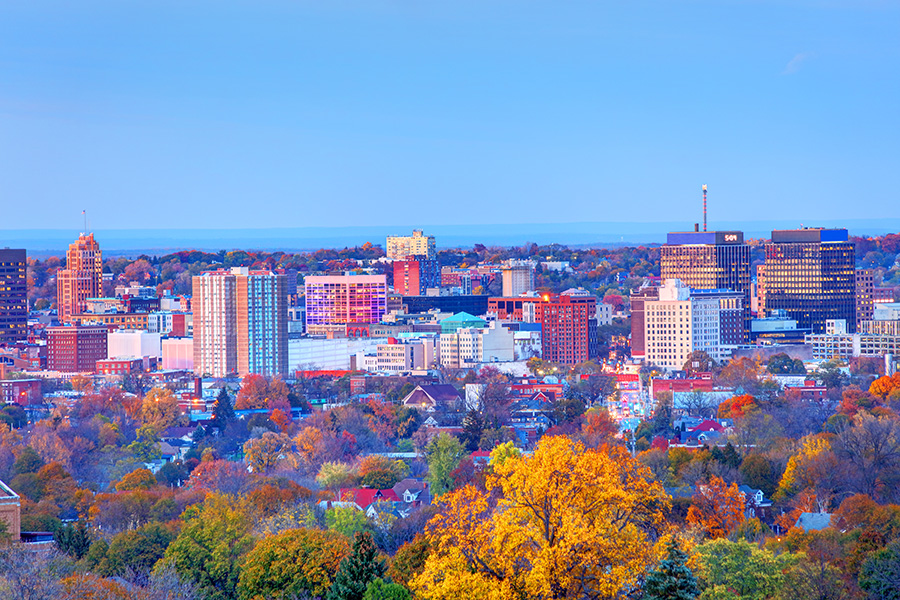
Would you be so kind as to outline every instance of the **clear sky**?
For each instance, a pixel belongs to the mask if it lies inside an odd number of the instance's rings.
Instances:
[[[900,3],[891,1],[625,1],[431,0],[90,1],[4,0],[0,5],[0,228],[77,228],[85,208],[95,228],[170,227],[209,228],[611,221],[698,221],[701,183],[709,184],[710,220],[751,220],[777,216],[800,219],[900,217]]]

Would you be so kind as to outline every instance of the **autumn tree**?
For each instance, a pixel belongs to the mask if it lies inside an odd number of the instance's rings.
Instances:
[[[390,459],[379,455],[370,455],[361,460],[357,470],[358,477],[361,485],[367,487],[379,489],[391,488],[408,474],[409,469],[403,461]]]
[[[157,433],[161,432],[177,423],[181,415],[181,411],[178,404],[178,400],[172,391],[165,388],[152,388],[144,397],[141,410],[141,416],[145,424],[155,429]]]
[[[580,598],[591,599],[609,598],[634,587],[650,565],[656,562],[669,499],[659,484],[650,481],[650,472],[620,447],[596,450],[562,437],[546,436],[532,455],[508,459],[497,465],[485,491],[467,485],[448,494],[439,501],[439,513],[427,527],[434,547],[422,572],[411,584],[416,595],[424,599],[526,597],[544,599]]]
[[[327,509],[325,515],[325,522],[328,529],[338,532],[348,538],[353,538],[357,533],[370,530],[372,526],[365,513],[351,506],[340,506]]]
[[[759,549],[756,545],[745,541],[732,542],[724,539],[715,539],[696,547],[698,567],[697,575],[704,598],[728,598],[754,600],[764,600],[777,597],[783,586],[784,572],[793,560],[790,554],[774,555],[771,551]]]
[[[325,462],[321,467],[316,477],[316,481],[322,488],[334,491],[339,488],[352,486],[356,479],[356,473],[352,466],[348,464],[339,462]]]
[[[451,472],[457,467],[464,454],[463,449],[458,439],[446,433],[442,433],[430,441],[424,450],[429,469],[428,480],[431,486],[432,493],[437,497],[448,491],[452,484]]]
[[[157,485],[157,481],[151,470],[144,468],[140,468],[125,475],[116,485],[116,491],[128,491],[140,489],[149,489]]]
[[[291,449],[291,440],[287,435],[270,432],[265,432],[261,437],[249,440],[243,446],[245,460],[253,472],[267,474],[281,462],[286,459]]]
[[[718,418],[723,419],[735,419],[744,417],[746,413],[758,409],[758,406],[754,397],[748,394],[734,396],[722,402],[718,408]]]
[[[402,585],[395,583],[387,582],[381,578],[377,578],[369,583],[361,600],[411,600],[411,596],[408,590]]]
[[[727,537],[744,519],[744,500],[735,482],[728,486],[720,477],[712,477],[708,483],[698,485],[692,498],[692,502],[687,514],[687,521],[700,527],[709,538]]]
[[[240,390],[235,400],[234,408],[238,410],[253,409],[268,409],[273,410],[277,408],[290,409],[288,398],[289,392],[287,385],[278,377],[269,379],[262,375],[250,374],[243,378]]]
[[[220,494],[210,494],[202,504],[192,506],[183,513],[184,526],[178,536],[166,550],[165,559],[173,564],[179,575],[196,583],[206,598],[210,600],[229,600],[235,597],[240,574],[240,562],[253,546],[253,539],[250,534],[251,522],[249,515],[239,502],[232,497]]]
[[[301,597],[305,594],[315,597],[322,597],[327,593],[341,564],[349,551],[346,539],[338,533],[313,529],[298,528],[265,538],[248,554],[243,566],[237,591],[241,600],[267,600],[271,598],[286,598]]]
[[[863,563],[859,578],[860,587],[866,592],[871,599],[888,600],[900,600],[900,540],[896,540],[884,548],[872,553],[868,559]]]

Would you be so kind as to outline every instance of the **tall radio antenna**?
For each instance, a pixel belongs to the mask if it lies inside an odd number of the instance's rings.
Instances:
[[[703,183],[702,187],[703,201],[703,231],[706,232],[707,230],[707,185]]]

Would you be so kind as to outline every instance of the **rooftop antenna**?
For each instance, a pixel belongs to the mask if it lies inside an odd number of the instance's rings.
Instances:
[[[84,221],[84,227],[83,231],[85,235],[87,232],[87,223],[86,210],[83,210],[82,213]]]
[[[703,199],[703,231],[707,233],[707,185],[703,183],[702,187]]]

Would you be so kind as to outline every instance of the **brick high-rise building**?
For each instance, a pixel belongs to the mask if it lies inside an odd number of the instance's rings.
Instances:
[[[727,289],[742,293],[744,297],[743,308],[744,312],[742,328],[744,341],[749,341],[750,323],[750,300],[751,284],[750,247],[744,243],[743,232],[737,231],[670,232],[667,237],[667,244],[661,247],[661,279],[678,279],[686,286],[692,289]]]
[[[425,295],[428,288],[438,288],[441,284],[441,277],[440,268],[436,259],[430,259],[420,256],[408,256],[405,260],[393,261],[394,291],[404,296],[411,295]]]
[[[48,328],[48,346],[47,369],[51,371],[70,372],[94,372],[97,360],[105,360],[107,356],[107,339],[108,331],[105,326],[61,326]]]
[[[874,319],[874,272],[870,269],[856,269],[855,273],[856,283],[856,317],[857,323],[864,321],[868,321]]]
[[[314,334],[331,334],[348,335],[352,337],[368,335],[368,325],[380,322],[386,311],[387,288],[386,275],[339,275],[335,276],[309,276],[305,278],[307,332]]]
[[[659,287],[644,287],[631,295],[630,300],[632,334],[631,339],[631,356],[636,359],[643,359],[646,355],[646,302],[659,299]]]
[[[26,251],[22,249],[0,249],[0,343],[12,343],[27,339],[27,325],[28,309],[27,302]]]
[[[421,230],[414,230],[411,236],[388,236],[386,242],[386,256],[391,259],[398,260],[403,260],[410,256],[423,256],[428,259],[436,258],[436,251],[435,238],[432,236],[425,236]]]
[[[583,290],[568,290],[556,296],[545,295],[536,307],[537,320],[541,323],[542,355],[544,360],[565,364],[576,364],[589,360],[592,356],[590,327],[596,328],[596,307],[597,297]]]
[[[798,230],[776,230],[772,232],[772,241],[765,245],[765,311],[784,310],[790,319],[796,319],[800,329],[812,329],[812,333],[825,333],[826,320],[845,319],[847,326],[847,332],[856,332],[856,292],[855,245],[849,241],[847,229],[829,229],[807,228]]]
[[[61,324],[72,322],[72,316],[85,312],[87,298],[101,297],[102,283],[102,253],[92,234],[83,234],[73,243],[69,247],[66,257],[66,268],[58,271],[56,275],[57,285],[57,303],[58,319]]]
[[[193,322],[194,372],[199,375],[208,374],[216,378],[234,374],[286,375],[288,368],[287,326],[288,292],[285,275],[267,271],[252,271],[246,268],[238,267],[232,269],[207,272],[193,277]]]

